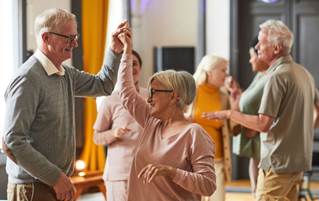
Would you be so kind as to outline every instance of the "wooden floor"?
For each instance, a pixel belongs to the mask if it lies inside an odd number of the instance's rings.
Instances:
[[[227,192],[226,195],[226,201],[253,201],[253,197],[250,192],[248,192],[250,188],[250,185],[249,180],[242,180],[238,181],[234,181],[226,184],[226,190],[236,191],[237,188],[238,190],[239,191],[243,191],[245,192]]]
[[[226,196],[226,201],[253,201],[253,198],[251,194],[249,193],[227,193]]]
[[[226,189],[231,189],[232,192],[227,192],[226,195],[226,201],[252,201],[254,200],[253,197],[250,192],[248,192],[250,185],[248,180],[242,180],[238,181],[234,181],[226,184]],[[310,184],[310,188],[316,198],[318,198],[319,186],[319,182],[311,182]],[[235,192],[237,188],[241,192]],[[315,199],[318,200],[319,200],[319,199]]]

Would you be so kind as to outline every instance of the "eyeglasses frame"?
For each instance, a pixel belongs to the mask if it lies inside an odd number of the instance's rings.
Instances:
[[[151,87],[149,87],[148,92],[149,99],[150,98],[152,98],[154,94],[154,93],[159,92],[166,93],[170,93],[174,91],[173,89],[155,89]]]
[[[79,40],[80,34],[70,35],[66,35],[54,32],[49,32],[47,33],[62,37],[66,39],[68,43],[71,43],[76,40],[77,42],[78,38]]]

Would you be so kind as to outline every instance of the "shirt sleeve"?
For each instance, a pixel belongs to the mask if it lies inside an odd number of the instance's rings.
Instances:
[[[216,189],[216,178],[214,166],[214,147],[213,143],[206,132],[201,128],[198,127],[193,130],[192,141],[190,148],[190,160],[192,168],[192,172],[180,169],[178,169],[174,178],[173,181],[188,191],[207,196],[213,194]]]
[[[29,131],[36,116],[37,108],[40,103],[39,93],[40,95],[39,83],[34,83],[34,79],[31,77],[20,76],[14,80],[7,90],[5,95],[6,103],[5,135],[5,143],[16,159],[17,163],[33,177],[51,186],[53,186],[58,179],[62,171],[57,166],[52,163],[32,146],[33,139]]]
[[[269,78],[268,82],[265,85],[265,86],[262,97],[261,102],[258,113],[260,114],[264,114],[272,117],[275,118],[278,116],[281,104],[286,92],[286,87],[284,81],[284,79],[281,79],[279,75],[273,75],[273,76]]]
[[[98,96],[107,95],[111,94],[114,88],[116,81],[118,70],[121,55],[117,55],[110,49],[108,49],[106,55],[105,64],[97,75],[93,75],[83,71],[80,71],[72,67],[73,82],[75,91],[75,95],[80,97],[87,96],[94,96],[94,97]]]
[[[132,55],[130,55],[124,54],[120,63],[118,79],[119,89],[120,93],[119,93],[122,104],[125,109],[127,109],[134,119],[138,122],[140,126],[144,128],[145,124],[145,123],[149,117],[149,108],[145,100],[137,91],[134,85],[134,83],[132,73]]]

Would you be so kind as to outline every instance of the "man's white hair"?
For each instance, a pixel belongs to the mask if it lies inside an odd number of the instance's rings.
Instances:
[[[266,33],[268,41],[273,45],[282,45],[283,48],[286,53],[290,53],[293,42],[294,37],[292,32],[291,31],[282,21],[278,20],[268,20],[266,21],[260,25],[260,29],[265,33]]]
[[[41,37],[42,33],[47,32],[53,31],[54,32],[59,31],[58,29],[61,25],[70,21],[74,21],[76,24],[76,16],[68,11],[63,9],[53,8],[54,9],[50,9],[46,10],[40,14],[36,17],[35,22],[34,28],[36,39],[38,46],[40,45],[42,40]]]

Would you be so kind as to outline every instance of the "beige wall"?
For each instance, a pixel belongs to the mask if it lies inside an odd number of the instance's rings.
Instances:
[[[133,26],[133,39],[135,48],[141,53],[144,62],[142,83],[145,84],[148,78],[153,72],[153,47],[158,46],[195,46],[196,49],[197,39],[197,31],[199,11],[198,4],[200,0],[160,0],[138,1],[136,2],[148,2],[144,8],[133,6],[133,18],[132,22]],[[229,59],[229,26],[230,0],[206,0],[207,4],[206,17],[207,40],[206,49],[207,54],[216,54]]]
[[[197,42],[196,42],[198,10],[198,6],[197,1],[191,0],[149,0],[143,11],[140,6],[139,9],[141,10],[133,11],[133,23],[134,46],[141,54],[144,62],[143,66],[142,83],[145,84],[148,78],[153,72],[153,47],[158,46],[195,46]]]
[[[207,13],[206,18],[207,16],[206,26],[207,30],[206,41],[207,42],[206,47],[206,54],[215,54],[229,59],[230,31],[230,0],[207,0]]]

